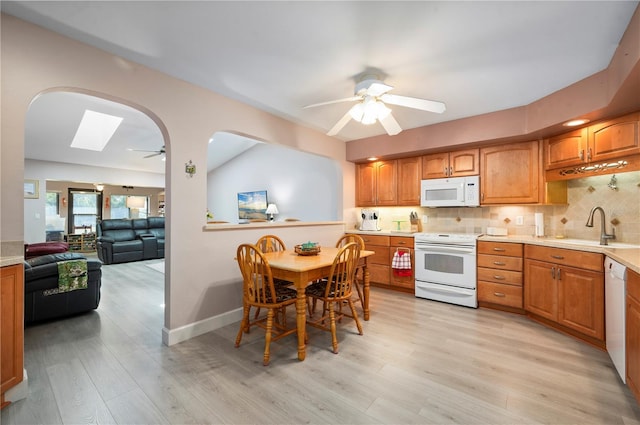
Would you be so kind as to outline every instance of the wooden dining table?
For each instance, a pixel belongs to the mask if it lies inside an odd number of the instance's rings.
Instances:
[[[293,250],[287,250],[276,252],[270,252],[264,254],[271,268],[272,277],[293,282],[297,291],[296,310],[296,317],[298,341],[298,359],[302,361],[306,355],[305,339],[306,325],[306,299],[305,288],[309,283],[319,279],[328,277],[331,267],[339,249],[334,247],[322,247],[317,255],[299,255]],[[360,258],[363,268],[363,312],[364,320],[369,320],[369,300],[370,286],[369,273],[367,265],[367,257],[374,254],[374,251],[360,250]]]

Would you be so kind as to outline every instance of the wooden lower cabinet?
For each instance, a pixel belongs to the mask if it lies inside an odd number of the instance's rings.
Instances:
[[[560,329],[600,347],[604,348],[605,340],[604,305],[604,287],[603,258],[602,254],[530,245],[525,245],[525,258],[524,309],[535,318],[541,318],[547,324],[551,324]],[[581,265],[580,269],[571,265]]]
[[[486,307],[502,309],[521,313],[523,308],[523,245],[519,243],[511,243],[479,241],[478,246],[477,276],[478,302],[480,307]]]
[[[360,234],[365,243],[365,250],[375,251],[374,255],[368,257],[368,267],[370,275],[370,280],[372,284],[398,290],[405,292],[414,292],[415,283],[414,272],[415,268],[414,264],[413,241],[413,237],[405,237],[381,235],[376,235]],[[397,276],[394,272],[391,266],[396,249],[405,249],[410,252],[412,268],[411,276]]]
[[[0,408],[7,405],[4,399],[5,392],[23,381],[24,353],[24,277],[23,264],[0,267],[0,371]]]
[[[413,294],[415,291],[415,266],[414,243],[414,239],[411,237],[404,237],[390,236],[390,251],[389,264],[391,264],[396,251],[403,251],[408,254],[403,255],[410,255],[412,269],[410,275],[406,276],[404,274],[400,275],[394,271],[392,267],[390,269],[390,283],[392,287],[412,292]]]
[[[640,274],[628,269],[626,286],[627,290],[626,299],[626,382],[628,386],[638,402],[640,403]]]

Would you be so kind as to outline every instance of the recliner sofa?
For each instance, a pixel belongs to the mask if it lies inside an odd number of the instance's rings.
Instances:
[[[58,262],[71,260],[86,259],[83,254],[66,252],[45,255],[24,260],[24,320],[25,324],[69,316],[98,308],[100,300],[101,279],[102,273],[100,261],[95,259],[87,259],[87,288],[67,292],[57,293],[58,285]]]
[[[97,241],[96,246],[99,259],[105,264],[112,264],[160,258],[164,258],[165,234],[165,217],[151,217],[140,219],[106,219],[97,223]]]

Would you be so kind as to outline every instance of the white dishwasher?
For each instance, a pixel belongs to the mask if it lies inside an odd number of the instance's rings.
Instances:
[[[606,348],[623,382],[626,382],[625,353],[625,318],[626,267],[612,259],[605,256],[605,312],[606,334]]]

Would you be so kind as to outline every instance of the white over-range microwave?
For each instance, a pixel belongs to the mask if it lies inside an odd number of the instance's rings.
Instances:
[[[479,176],[470,176],[466,177],[461,177],[421,180],[421,206],[426,207],[475,207],[480,205],[480,197]]]

